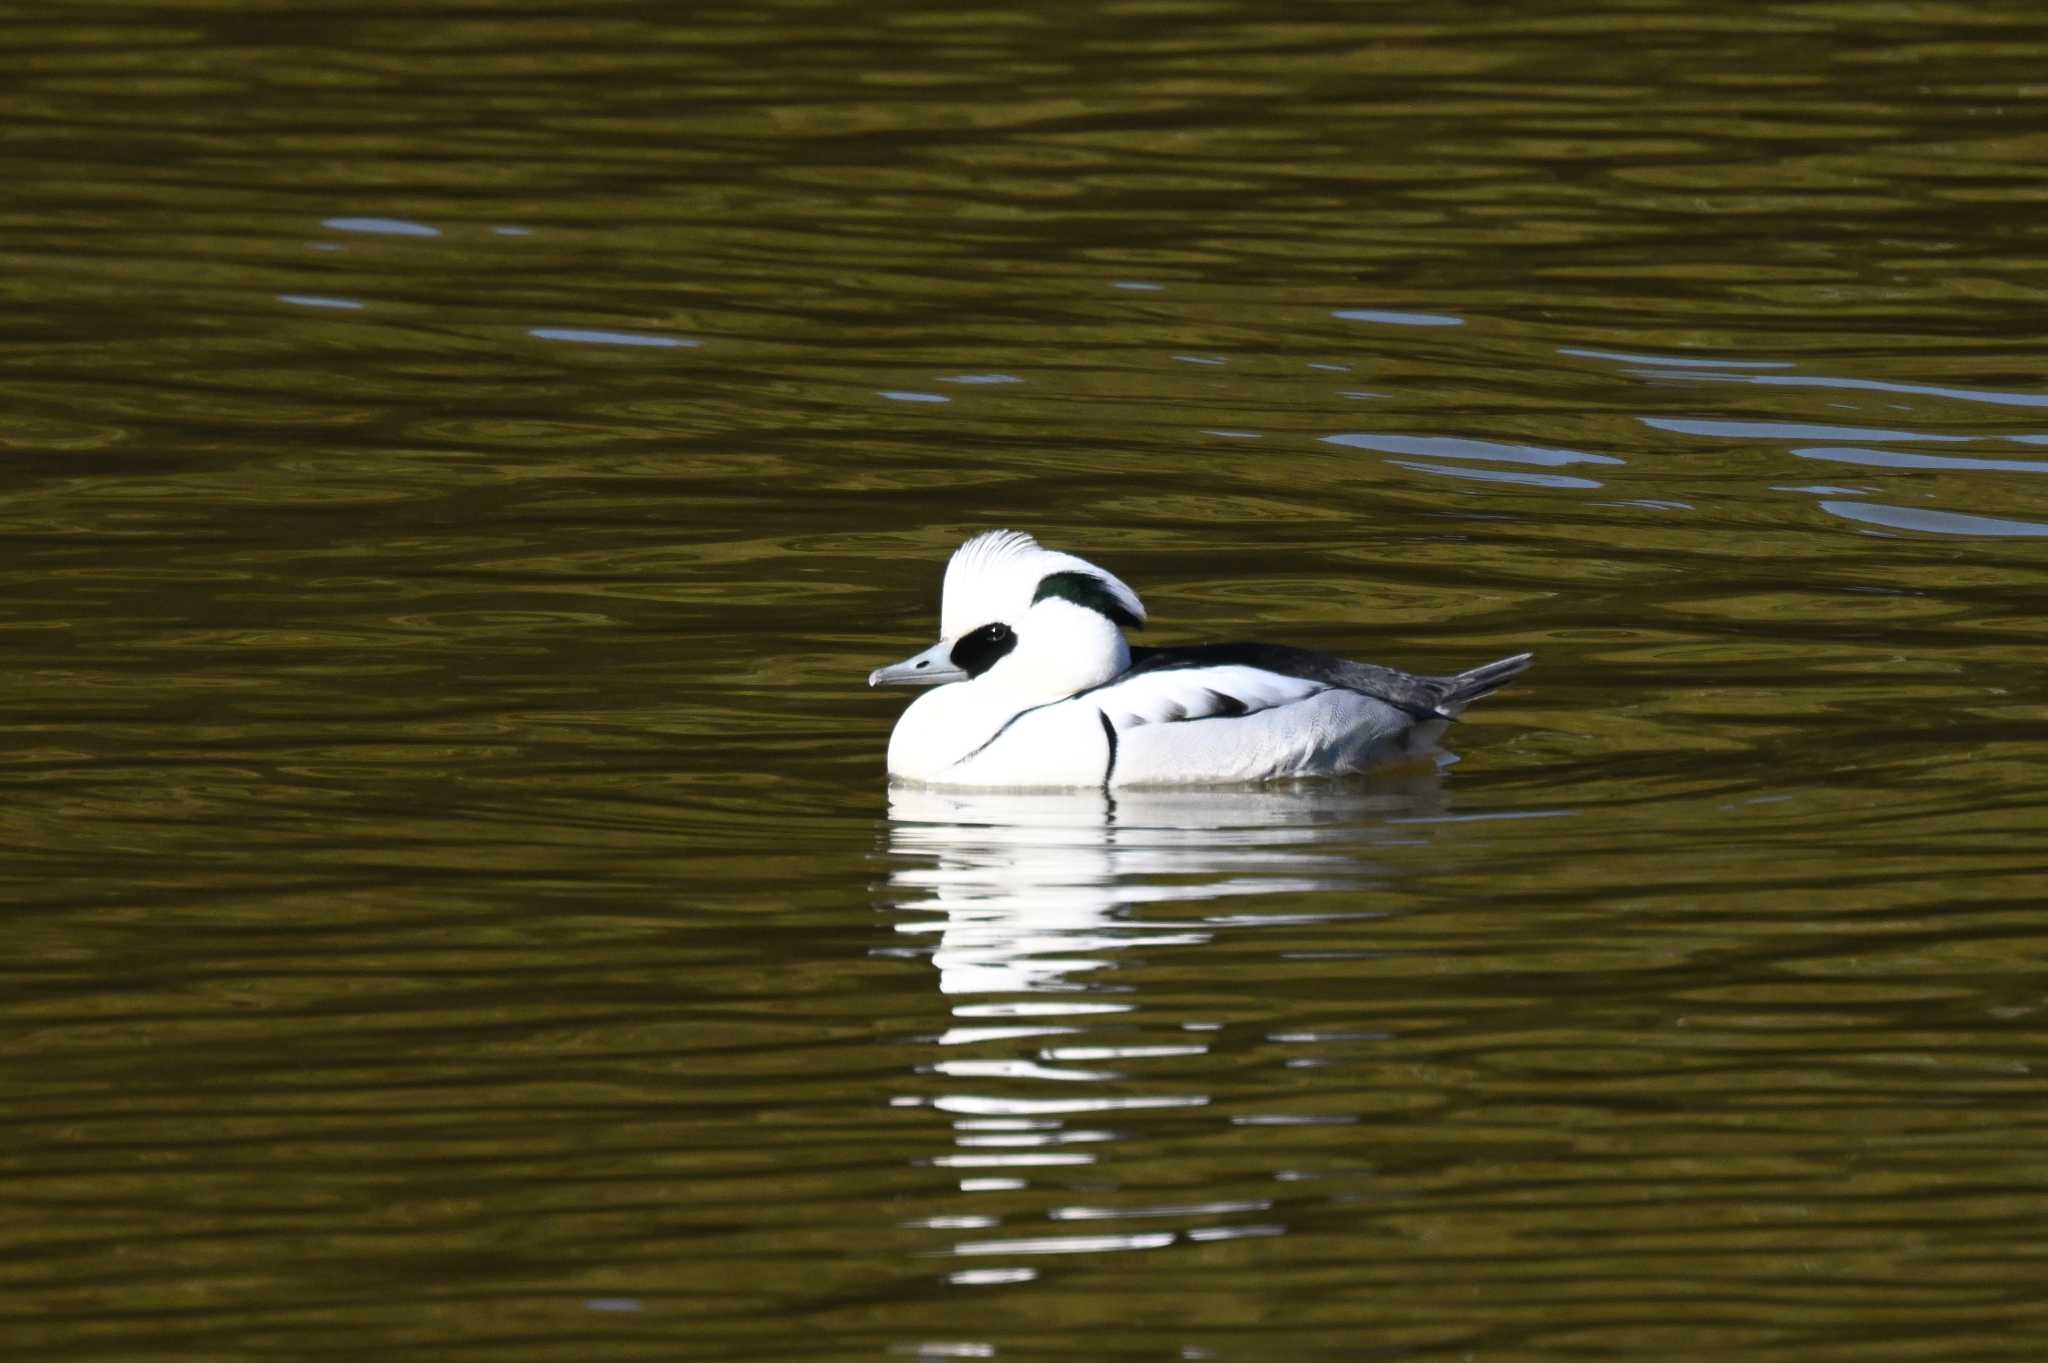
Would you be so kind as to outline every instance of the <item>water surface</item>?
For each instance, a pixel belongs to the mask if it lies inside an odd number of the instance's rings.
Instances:
[[[2048,569],[2044,38],[2021,7],[1787,3],[1726,14],[1658,4],[1377,7],[1181,2],[985,9],[889,5],[303,8],[198,0],[6,18],[0,505],[6,972],[5,1334],[24,1358],[88,1360],[403,1356],[509,1359],[2036,1359],[2043,1350],[2047,749],[2039,679]],[[943,557],[968,532],[1008,524],[1105,563],[1145,594],[1156,642],[1259,636],[1432,671],[1534,649],[1538,668],[1452,730],[1444,760],[1312,788],[1036,798],[889,793],[880,760],[900,698],[863,690],[867,670],[929,642]]]

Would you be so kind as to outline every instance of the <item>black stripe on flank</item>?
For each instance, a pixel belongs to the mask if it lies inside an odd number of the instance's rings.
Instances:
[[[971,678],[980,676],[1015,648],[1016,636],[1009,626],[999,621],[989,623],[961,636],[950,651],[950,660]]]
[[[1108,753],[1103,783],[1106,790],[1111,784],[1118,756],[1118,736],[1115,726],[1105,712],[1098,708],[1098,717],[1107,741]]]
[[[1086,572],[1070,570],[1049,574],[1040,580],[1033,598],[1033,603],[1050,598],[1059,598],[1095,611],[1126,629],[1142,629],[1143,621],[1126,607],[1099,576]]]

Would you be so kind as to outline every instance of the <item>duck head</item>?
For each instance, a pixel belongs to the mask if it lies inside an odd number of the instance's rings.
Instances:
[[[1116,576],[1075,556],[1043,548],[1028,534],[1005,530],[985,533],[967,541],[951,557],[944,577],[940,642],[909,658],[870,673],[870,686],[930,686],[967,682],[1020,707],[1051,702],[1111,680],[1128,668],[1131,656],[1121,630],[1142,628],[1146,611],[1136,594]]]

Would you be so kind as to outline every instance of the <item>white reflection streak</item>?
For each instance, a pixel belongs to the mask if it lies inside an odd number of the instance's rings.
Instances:
[[[952,1027],[937,1038],[937,1045],[968,1045],[991,1041],[1070,1035],[1079,1030],[1071,1027],[1047,1026],[988,1026],[984,1027]]]
[[[1085,988],[1076,977],[1114,967],[1118,956],[1135,948],[1201,945],[1214,937],[1208,923],[1138,924],[1122,917],[1134,906],[1335,888],[1358,880],[1359,865],[1325,845],[1347,831],[1328,822],[1330,813],[1361,808],[1360,793],[1255,790],[1151,793],[1110,797],[1099,791],[1032,793],[966,793],[897,788],[890,795],[889,847],[899,863],[888,879],[892,888],[910,893],[901,908],[934,912],[940,917],[897,924],[902,934],[939,936],[931,956],[945,994],[1042,993]],[[1063,1011],[1048,999],[1041,1012]]]
[[[953,1247],[952,1253],[959,1255],[1053,1254],[1080,1253],[1161,1248],[1172,1243],[1177,1236],[1172,1231],[1118,1235],[1039,1237],[1003,1240],[962,1242]]]
[[[1050,1099],[1019,1099],[984,1097],[968,1095],[948,1095],[932,1100],[931,1107],[943,1112],[1017,1116],[1026,1115],[1063,1115],[1205,1106],[1209,1100],[1204,1096],[1068,1098]]]
[[[1118,1077],[1114,1071],[1055,1067],[1024,1059],[964,1059],[939,1061],[933,1071],[955,1077],[996,1078],[1025,1078],[1060,1082],[1095,1081]]]
[[[1107,797],[1097,793],[1044,796],[974,797],[898,789],[891,794],[891,849],[936,856],[934,866],[902,868],[890,878],[893,885],[923,893],[904,907],[939,911],[941,919],[899,924],[898,932],[940,935],[932,957],[944,994],[1031,992],[1070,987],[1070,976],[1106,968],[1113,952],[1137,946],[1192,945],[1208,940],[1208,933],[1108,931],[1122,902],[1116,891],[1119,856],[1110,835]]]
[[[1039,1167],[1085,1165],[1094,1163],[1094,1156],[1084,1153],[1027,1153],[1008,1152],[997,1154],[955,1153],[936,1157],[932,1162],[939,1168],[980,1168]]]
[[[1247,1199],[1234,1201],[1195,1202],[1146,1207],[1118,1208],[1083,1206],[1056,1207],[1048,1213],[1049,1219],[1056,1221],[1081,1221],[1129,1219],[1149,1217],[1169,1217],[1184,1218],[1265,1212],[1274,1205],[1270,1199]]]

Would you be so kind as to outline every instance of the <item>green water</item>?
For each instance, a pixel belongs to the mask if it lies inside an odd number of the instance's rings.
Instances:
[[[191,2],[17,7],[0,14],[0,643],[0,972],[0,1340],[21,1359],[1032,1360],[2034,1360],[2047,1348],[2048,718],[2040,682],[2048,581],[2048,31],[2020,4],[1291,4],[346,6]],[[994,525],[1103,562],[1145,595],[1154,643],[1257,636],[1435,672],[1530,648],[1537,668],[1450,733],[1448,761],[1325,786],[1128,798],[891,796],[881,758],[901,697],[864,690],[866,671],[930,642],[944,555]]]

